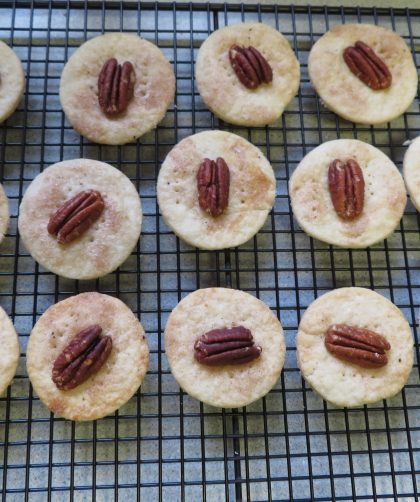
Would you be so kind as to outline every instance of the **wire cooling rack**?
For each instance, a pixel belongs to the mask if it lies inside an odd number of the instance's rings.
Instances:
[[[417,500],[420,480],[420,408],[419,349],[416,317],[420,300],[420,261],[419,216],[410,203],[397,231],[386,241],[368,249],[352,251],[330,247],[307,237],[292,218],[287,188],[288,177],[305,154],[323,141],[339,138],[358,138],[378,147],[401,167],[405,141],[420,134],[420,114],[418,98],[403,116],[381,127],[356,126],[339,118],[322,107],[307,77],[307,55],[314,42],[334,24],[346,22],[369,22],[392,28],[405,38],[419,68],[420,56],[420,10],[288,7],[109,3],[66,1],[3,2],[0,8],[0,38],[10,44],[21,57],[28,77],[25,97],[12,117],[0,127],[0,157],[1,179],[11,202],[12,224],[0,250],[0,303],[11,316],[20,335],[22,352],[17,376],[0,403],[0,457],[3,501],[127,500],[206,501],[239,500]],[[26,343],[33,324],[49,305],[71,295],[91,289],[118,296],[138,314],[147,332],[151,351],[151,367],[139,392],[115,414],[97,422],[73,423],[53,416],[32,392],[25,369]],[[118,271],[98,281],[79,282],[58,278],[39,267],[22,246],[16,228],[19,201],[28,184],[40,171],[54,162],[79,157],[99,159],[118,167],[133,180],[140,192],[144,211],[142,235],[137,249]],[[162,334],[168,314],[183,296],[198,288],[218,285],[244,289],[264,300],[282,320],[287,342],[286,364],[279,383],[265,398],[241,410],[224,410],[208,407],[181,392],[170,373],[164,351]],[[307,306],[319,295],[334,288],[352,285],[371,288],[391,299],[406,315],[415,335],[415,365],[405,390],[394,398],[358,409],[337,409],[324,403],[303,381],[296,364],[295,340],[298,323]],[[272,162],[277,178],[277,196],[274,208],[260,234],[240,248],[219,252],[202,252],[182,244],[162,222],[156,201],[156,177],[161,163],[175,143],[194,132],[214,128],[232,130],[259,146]],[[134,31],[158,45],[172,63],[177,77],[177,99],[157,129],[135,143],[121,147],[98,146],[83,139],[66,122],[57,96],[62,67],[80,43],[105,31]],[[241,128],[222,123],[206,109],[197,92],[193,73],[198,47],[215,28],[246,20],[258,20],[278,28],[289,40],[300,61],[302,72],[300,91],[276,125],[264,128]]]

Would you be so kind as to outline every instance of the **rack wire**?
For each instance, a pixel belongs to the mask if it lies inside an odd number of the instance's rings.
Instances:
[[[404,116],[379,127],[355,126],[323,108],[308,80],[307,57],[312,44],[335,23],[368,22],[394,29],[407,41],[418,69],[420,61],[420,10],[230,5],[152,4],[36,0],[31,2],[3,2],[0,7],[0,38],[13,47],[23,61],[27,76],[26,94],[16,113],[0,127],[0,177],[11,202],[12,223],[0,250],[0,303],[12,318],[20,335],[22,352],[16,379],[0,401],[0,457],[3,501],[122,500],[277,500],[418,500],[420,477],[420,420],[419,343],[416,317],[420,300],[420,217],[410,202],[399,227],[389,239],[370,248],[354,251],[331,247],[305,236],[293,218],[287,189],[289,176],[303,156],[319,143],[336,138],[357,138],[377,146],[401,167],[405,141],[420,135],[420,113],[418,97]],[[128,304],[139,317],[147,333],[151,352],[151,367],[139,392],[116,413],[97,422],[71,423],[52,415],[32,391],[25,368],[26,344],[32,326],[48,306],[68,296],[92,289],[116,296]],[[19,202],[28,184],[39,172],[54,162],[81,156],[110,162],[131,178],[139,190],[145,215],[139,246],[118,271],[96,281],[78,282],[57,277],[38,266],[23,247],[16,229]],[[167,316],[182,297],[200,287],[219,285],[243,289],[264,300],[281,319],[287,342],[286,364],[279,383],[266,397],[244,409],[224,410],[203,405],[180,390],[168,369],[162,335]],[[415,336],[415,365],[405,390],[392,399],[356,409],[337,409],[323,402],[302,379],[296,364],[295,339],[298,323],[306,307],[318,296],[337,287],[353,285],[371,288],[391,299],[406,315]],[[277,180],[276,204],[260,234],[239,248],[218,252],[197,251],[178,240],[161,220],[156,200],[156,179],[159,167],[169,150],[184,137],[202,130],[218,128],[236,132],[261,148],[274,166]],[[172,63],[177,77],[177,99],[158,128],[133,144],[120,147],[98,146],[80,137],[64,118],[58,96],[60,74],[71,53],[86,40],[107,31],[135,32],[158,45]],[[261,21],[277,28],[287,37],[299,59],[302,72],[300,91],[275,126],[249,129],[231,126],[218,120],[205,107],[198,94],[194,78],[194,63],[200,44],[217,27],[247,20]]]

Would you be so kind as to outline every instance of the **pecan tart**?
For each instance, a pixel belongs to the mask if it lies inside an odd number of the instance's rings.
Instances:
[[[175,78],[171,65],[162,52],[153,44],[134,34],[122,33],[109,33],[94,38],[84,43],[74,52],[65,66],[61,77],[60,88],[60,100],[67,118],[76,131],[96,143],[119,145],[131,142],[157,126],[164,116],[174,97],[175,89]]]
[[[289,192],[294,215],[302,228],[308,235],[333,245],[352,248],[361,248],[369,246],[388,237],[395,229],[402,217],[407,199],[403,180],[397,168],[389,158],[378,149],[366,143],[357,140],[343,139],[327,142],[315,148],[303,158],[291,176],[289,184]]]
[[[413,365],[413,340],[410,327],[403,314],[395,305],[378,293],[365,288],[349,287],[337,289],[321,296],[310,305],[303,316],[299,325],[296,343],[298,363],[304,378],[322,398],[339,407],[355,407],[389,398],[398,393],[406,383]]]
[[[403,172],[405,183],[410,196],[411,201],[418,210],[420,210],[420,136],[412,141],[407,150],[404,157]]]
[[[205,103],[217,116],[230,123],[249,126],[258,126],[273,123],[279,118],[297,92],[299,86],[300,72],[299,63],[287,40],[281,33],[269,26],[262,23],[241,23],[222,28],[212,33],[199,49],[196,65],[196,78],[200,95]]]
[[[33,327],[27,347],[27,366],[28,374],[35,391],[48,408],[57,415],[72,420],[94,420],[112,413],[126,403],[137,390],[144,378],[149,364],[149,352],[147,340],[143,329],[138,319],[126,305],[117,298],[94,292],[89,292],[70,297],[48,308]]]
[[[169,316],[165,330],[165,350],[172,373],[178,383],[188,394],[212,406],[232,408],[245,406],[267,394],[276,383],[282,370],[285,354],[285,345],[283,332],[280,322],[267,305],[249,294],[242,291],[224,288],[209,288],[198,290],[188,295],[177,305]]]
[[[2,41],[0,41],[0,123],[6,120],[16,109],[23,95],[25,86],[25,76],[21,61],[15,52]]]
[[[0,307],[0,335],[1,347],[2,347],[0,355],[0,396],[4,393],[15,375],[19,361],[20,349],[18,336],[12,322],[2,307]]]
[[[9,209],[9,205],[7,196],[2,185],[0,183],[0,243],[4,238],[9,225],[10,218]]]
[[[260,150],[244,139],[232,133],[221,131],[205,131],[184,139],[171,150],[163,163],[158,176],[157,191],[159,207],[165,221],[179,237],[191,245],[203,249],[221,249],[240,245],[254,236],[263,225],[274,203],[276,182],[273,169]]]
[[[336,26],[322,36],[311,49],[308,60],[309,75],[312,83],[325,106],[345,119],[362,124],[380,124],[390,121],[404,113],[410,106],[416,94],[418,81],[418,76],[409,47],[398,34],[382,27],[368,24],[347,24]]]
[[[137,243],[140,233],[142,218],[141,206],[138,193],[131,181],[121,172],[108,164],[88,159],[74,159],[52,165],[35,178],[28,188],[21,202],[18,224],[20,234],[24,244],[34,259],[47,269],[61,276],[74,279],[90,279],[100,277],[113,271],[125,261]]]

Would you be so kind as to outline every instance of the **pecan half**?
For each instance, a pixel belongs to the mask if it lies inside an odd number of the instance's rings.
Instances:
[[[61,244],[70,243],[83,234],[100,216],[105,206],[101,195],[98,191],[92,190],[88,190],[79,193],[58,209],[51,217],[48,224],[47,229],[50,234],[57,236],[57,241]]]
[[[110,115],[118,114],[124,111],[127,107],[130,100],[132,99],[134,91],[135,75],[133,65],[127,61],[120,65],[115,58],[110,58],[103,66],[98,78],[98,98],[99,104],[103,112]]]
[[[198,200],[200,207],[214,217],[221,215],[228,206],[230,179],[230,174],[229,169],[224,159],[219,157],[216,161],[206,158],[201,164],[197,173]]]
[[[208,332],[204,334],[195,342],[194,349],[194,354],[195,358],[199,363],[211,366],[216,366],[230,364],[245,364],[259,357],[262,350],[261,346],[255,346],[251,331],[241,325],[237,327],[217,329]]]
[[[354,74],[363,82],[373,90],[382,90],[390,87],[392,82],[392,76],[388,67],[385,63],[373,50],[373,49],[363,42],[357,41],[354,47],[347,47],[343,53],[343,58],[350,70]]]
[[[337,357],[365,368],[378,368],[386,365],[388,361],[384,350],[390,350],[391,347],[389,343],[383,336],[364,328],[360,328],[343,324],[333,324],[327,331],[325,339],[325,344],[328,351]]]
[[[229,57],[231,65],[241,83],[250,89],[254,89],[263,83],[271,83],[273,78],[273,73],[271,67],[263,55],[254,47],[250,46],[248,48],[235,44],[229,48]]]
[[[89,377],[98,372],[107,359],[112,349],[112,338],[108,336],[100,337],[102,329],[99,325],[92,325],[76,335],[57,358],[54,363],[52,371],[52,379],[59,390],[69,390],[74,388],[86,381]]]
[[[357,162],[351,159],[345,162],[335,158],[331,163],[329,167],[328,174],[329,190],[334,208],[339,217],[348,221],[353,220],[361,214],[364,204],[364,190],[365,184],[362,170]]]

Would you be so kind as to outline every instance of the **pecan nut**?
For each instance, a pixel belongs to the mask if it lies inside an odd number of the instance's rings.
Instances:
[[[350,70],[354,74],[369,87],[374,90],[382,90],[390,87],[392,83],[392,75],[388,67],[385,63],[373,50],[373,49],[363,42],[357,41],[354,47],[347,47],[343,53],[343,58]]]
[[[52,379],[59,390],[71,390],[83,383],[91,376],[99,371],[107,359],[112,349],[112,338],[108,336],[99,337],[103,329],[98,325],[92,325],[76,335],[57,358],[53,364],[52,375]]]
[[[272,68],[263,55],[254,47],[250,46],[248,48],[235,44],[229,48],[229,57],[231,65],[241,83],[250,89],[254,89],[263,83],[271,83],[273,78]]]
[[[221,215],[228,206],[230,179],[230,175],[229,168],[223,158],[218,157],[216,161],[211,160],[206,158],[201,164],[197,173],[198,202],[200,207],[214,217]]]
[[[135,75],[133,65],[127,61],[120,65],[115,58],[110,58],[103,66],[98,78],[98,98],[99,104],[103,112],[110,115],[118,114],[124,111],[127,107],[129,102],[132,98],[134,93]]]
[[[244,364],[250,362],[259,357],[262,351],[261,347],[254,344],[253,336],[250,330],[242,326],[237,327],[216,329],[203,334],[195,343],[194,348],[194,354],[195,358],[199,363],[211,366],[217,366],[229,364]]]
[[[61,244],[70,243],[83,234],[100,216],[105,206],[102,196],[98,191],[92,190],[88,190],[79,193],[69,200],[54,213],[51,217],[48,224],[47,229],[50,234],[57,236],[57,241]]]
[[[365,184],[362,170],[357,162],[351,159],[344,163],[338,159],[334,159],[329,166],[328,174],[329,190],[334,208],[339,217],[345,220],[351,221],[358,217],[362,212],[364,204],[364,192]]]
[[[389,342],[382,336],[370,330],[344,324],[333,324],[327,331],[325,339],[325,345],[328,351],[337,357],[365,368],[378,368],[386,365],[388,361],[385,352],[391,349]]]

